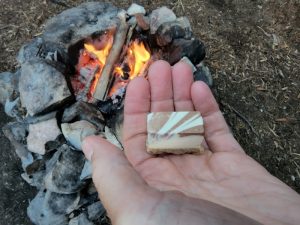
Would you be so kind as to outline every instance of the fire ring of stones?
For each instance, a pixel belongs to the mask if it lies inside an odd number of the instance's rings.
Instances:
[[[115,7],[110,4],[97,2],[89,2],[63,12],[47,22],[43,34],[23,46],[16,57],[21,67],[14,73],[6,72],[0,74],[0,101],[5,107],[6,114],[15,118],[15,122],[8,123],[2,130],[14,147],[21,160],[24,171],[21,176],[27,182],[38,189],[38,193],[28,206],[27,213],[32,222],[37,225],[68,224],[104,224],[109,223],[91,178],[91,163],[84,158],[81,148],[82,139],[90,135],[99,134],[122,149],[123,98],[128,82],[136,76],[147,76],[147,71],[152,62],[161,58],[173,64],[182,60],[192,65],[195,80],[202,80],[212,86],[212,81],[209,70],[202,62],[205,56],[205,49],[203,43],[193,35],[189,20],[185,17],[177,17],[168,7],[161,7],[149,13],[141,6],[132,4],[127,11]]]

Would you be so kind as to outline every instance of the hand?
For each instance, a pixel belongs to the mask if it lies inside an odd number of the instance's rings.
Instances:
[[[143,78],[136,78],[129,84],[125,100],[123,141],[125,156],[121,150],[99,137],[88,137],[84,142],[84,152],[89,159],[92,154],[93,172],[93,179],[102,201],[108,212],[113,224],[129,224],[133,225],[154,224],[258,224],[250,218],[265,224],[299,224],[300,218],[300,196],[279,180],[271,175],[253,159],[246,155],[231,133],[209,88],[202,82],[193,83],[192,72],[189,66],[183,63],[178,63],[172,69],[166,62],[158,61],[149,68],[149,81]],[[201,155],[170,155],[159,157],[149,155],[146,151],[146,119],[148,112],[163,111],[193,111],[200,111],[204,119],[206,148],[205,153]]]

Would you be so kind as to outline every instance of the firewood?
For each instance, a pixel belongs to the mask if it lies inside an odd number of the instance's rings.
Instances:
[[[117,28],[112,47],[110,51],[109,55],[107,59],[101,75],[97,85],[96,90],[93,96],[95,98],[99,100],[105,100],[108,93],[108,91],[113,80],[112,72],[115,64],[118,59],[125,41],[126,40],[126,36],[128,29],[128,25],[126,21],[126,12],[123,10],[118,13],[118,15],[120,22],[119,27]]]

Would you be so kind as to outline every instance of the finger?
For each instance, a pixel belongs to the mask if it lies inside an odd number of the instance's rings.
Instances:
[[[198,81],[193,84],[191,90],[192,100],[194,104],[196,110],[201,112],[204,120],[205,135],[205,139],[211,151],[216,152],[228,151],[237,152],[243,152],[243,150],[233,136],[228,127],[215,99],[212,94],[208,86],[203,82]]]
[[[181,62],[175,64],[172,69],[173,86],[174,104],[176,112],[177,111],[192,111],[195,109],[194,108],[191,97],[191,88],[193,81],[193,75],[192,71],[191,66],[185,63]]]
[[[127,88],[125,100],[123,133],[124,137],[124,146],[126,156],[132,165],[135,167],[141,162],[151,157],[146,151],[145,146],[147,134],[147,128],[146,119],[147,115],[150,110],[150,87],[149,83],[146,79],[142,78],[136,78],[130,82]]]
[[[93,152],[92,156],[93,174],[93,181],[100,196],[100,198],[109,214],[112,219],[120,216],[125,213],[126,209],[130,211],[130,208],[135,208],[135,204],[139,202],[139,200],[145,198],[148,188],[146,184],[132,167],[121,150],[116,147],[99,136],[90,136],[85,139],[83,143],[83,150],[86,155],[90,157],[90,152]]]
[[[172,74],[171,67],[167,62],[163,61],[159,60],[161,61],[157,61],[150,66],[148,75],[149,79],[150,86],[151,92],[151,111],[154,112],[170,111],[174,111],[173,95],[172,80]]]

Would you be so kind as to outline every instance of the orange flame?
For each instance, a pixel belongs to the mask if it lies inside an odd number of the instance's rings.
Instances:
[[[113,37],[111,36],[106,46],[102,50],[98,50],[91,44],[84,44],[84,47],[87,52],[91,55],[97,59],[100,65],[100,69],[99,70],[95,75],[94,81],[92,82],[89,93],[91,96],[95,91],[98,81],[99,80],[104,66],[108,55],[112,46],[113,41]]]
[[[139,75],[143,75],[148,67],[151,56],[149,50],[148,52],[144,44],[137,39],[130,43],[128,47],[124,58],[122,62],[119,62],[119,66],[115,66],[113,74],[110,76],[116,76],[115,82],[108,95],[111,96],[123,87],[126,87],[127,83],[134,78]],[[78,64],[76,66],[77,73],[81,75],[81,68],[89,68],[87,69],[94,72],[97,67],[99,68],[96,74],[90,74],[95,78],[89,77],[93,79],[91,84],[85,84],[90,86],[87,96],[90,101],[92,97],[102,73],[105,64],[113,43],[113,34],[108,34],[104,40],[105,41],[104,45],[100,45],[92,41],[84,44],[84,49],[80,53]],[[79,76],[78,80],[74,79],[72,84],[75,90],[78,90],[78,92],[84,88],[84,84]],[[99,46],[103,47],[99,50]]]
[[[130,79],[132,79],[139,75],[141,73],[144,66],[150,58],[150,54],[146,49],[142,41],[139,43],[136,39],[130,46],[128,51],[128,55],[132,55],[134,60],[134,62],[131,62],[129,65],[131,70],[130,71]]]

